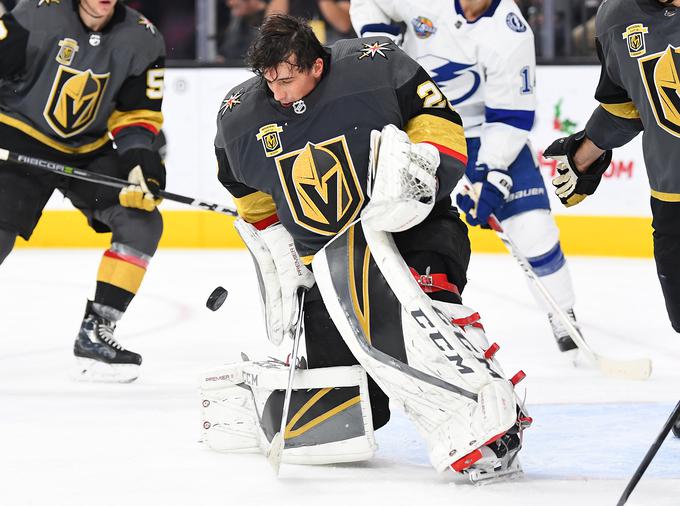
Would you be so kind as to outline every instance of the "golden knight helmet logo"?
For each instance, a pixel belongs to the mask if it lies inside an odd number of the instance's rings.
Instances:
[[[303,149],[281,156],[276,159],[281,179],[289,205],[296,222],[303,227],[323,235],[335,235],[352,221],[361,208],[364,198],[347,146],[346,139],[342,136],[317,144],[308,142]]]
[[[680,49],[669,45],[665,50],[638,60],[642,77],[650,104],[654,113],[657,124],[669,133],[680,138],[680,75],[679,71],[680,63]]]
[[[43,114],[50,127],[61,137],[66,138],[79,134],[92,124],[96,118],[109,78],[109,73],[102,75],[94,74],[91,70],[79,71],[62,65],[57,72],[50,95]]]

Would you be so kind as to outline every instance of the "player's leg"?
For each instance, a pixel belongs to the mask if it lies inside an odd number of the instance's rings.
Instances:
[[[14,246],[17,234],[15,232],[11,232],[4,230],[0,229],[0,266],[4,260],[9,254],[12,250]]]
[[[99,381],[133,381],[137,377],[142,358],[139,354],[126,349],[114,337],[116,325],[141,286],[148,264],[155,253],[163,230],[162,217],[156,208],[150,212],[122,207],[118,203],[117,190],[84,182],[74,182],[63,191],[87,217],[89,224],[98,232],[112,231],[111,245],[104,253],[100,262],[94,299],[87,301],[84,318],[74,345],[74,353],[79,359],[79,371],[82,378]],[[94,172],[118,175],[118,162],[115,154],[99,158],[87,168]]]
[[[316,280],[326,306],[339,332],[353,355],[388,396],[402,406],[427,442],[431,462],[440,472],[450,466],[477,476],[481,479],[517,472],[514,456],[519,449],[518,416],[512,385],[505,380],[485,337],[476,312],[455,302],[443,302],[426,297],[446,298],[443,292],[456,291],[449,279],[464,276],[460,271],[461,259],[455,254],[448,256],[432,251],[429,260],[425,251],[413,249],[402,256],[391,239],[381,239],[369,247],[361,229],[353,225],[316,254],[313,264]],[[427,243],[433,231],[439,233],[432,237],[444,238],[455,232],[435,220],[425,223],[421,234],[413,227],[408,243],[416,239],[415,245]],[[414,255],[428,274],[415,276],[407,264],[410,255]],[[446,264],[460,266],[451,273],[433,272]]]
[[[680,264],[678,260],[680,256],[680,203],[664,202],[652,197],[651,202],[653,221],[654,254],[658,276],[662,290],[668,315],[672,326],[675,331],[680,333]],[[673,425],[673,434],[680,439],[680,419]]]
[[[576,325],[573,308],[575,301],[574,291],[568,265],[562,250],[559,238],[559,230],[552,215],[544,182],[529,147],[525,146],[509,169],[513,182],[512,190],[506,203],[497,213],[504,230],[513,240],[522,254],[527,257],[534,270],[557,303]],[[546,313],[559,349],[563,352],[575,350],[576,346],[558,317],[551,314],[549,307],[533,284],[529,283],[530,290],[539,305]]]
[[[20,236],[28,240],[39,220],[43,209],[56,185],[58,178],[52,175],[39,172],[32,172],[24,167],[9,163],[0,163],[0,265],[13,249],[16,237]]]

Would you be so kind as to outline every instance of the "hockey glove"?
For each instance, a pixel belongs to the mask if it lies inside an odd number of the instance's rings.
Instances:
[[[398,232],[409,229],[423,221],[429,214],[434,206],[437,187],[436,171],[440,162],[438,149],[428,143],[412,143],[406,133],[389,123],[380,131],[371,131],[369,162],[369,180],[366,188],[371,200],[362,213],[362,218],[366,224],[375,230]]]
[[[577,204],[594,193],[598,186],[604,173],[609,167],[612,157],[612,150],[607,150],[583,172],[579,172],[574,161],[574,154],[585,137],[585,130],[557,140],[544,151],[543,156],[547,158],[552,158],[558,162],[556,169],[558,174],[551,182],[556,188],[555,192],[564,206],[569,207]]]
[[[476,184],[464,193],[457,195],[456,200],[459,208],[466,213],[466,221],[473,226],[486,226],[490,216],[494,213],[504,204],[510,193],[513,182],[507,171],[496,169],[487,170],[485,181]],[[484,170],[485,167],[480,165],[478,168]]]
[[[163,199],[157,197],[159,189],[163,189],[165,185],[166,174],[164,165],[158,153],[149,149],[133,148],[126,151],[119,156],[124,170],[128,170],[128,180],[131,184],[127,187],[122,189],[119,194],[119,203],[125,207],[141,209],[147,211],[153,211]]]

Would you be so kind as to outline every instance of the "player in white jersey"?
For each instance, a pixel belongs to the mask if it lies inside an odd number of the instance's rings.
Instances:
[[[468,146],[467,176],[474,184],[475,192],[458,196],[457,201],[469,224],[485,226],[491,213],[495,214],[555,299],[574,322],[574,294],[569,272],[559,241],[559,231],[551,215],[546,189],[528,140],[535,113],[535,55],[533,34],[515,3],[509,0],[352,0],[350,13],[355,30],[362,37],[379,34],[401,39],[402,48],[427,71],[462,117]],[[557,317],[552,315],[539,293],[530,285],[537,301],[546,311],[559,348],[564,353],[577,347]],[[419,93],[436,103],[438,90],[422,88]]]

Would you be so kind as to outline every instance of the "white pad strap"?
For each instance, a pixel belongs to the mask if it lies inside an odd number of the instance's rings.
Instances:
[[[298,287],[303,286],[310,289],[314,284],[314,278],[312,273],[302,262],[296,250],[292,237],[281,224],[275,224],[260,232],[252,225],[241,219],[237,219],[234,226],[251,253],[257,271],[262,305],[268,337],[273,344],[280,345],[284,336],[291,331],[295,322],[295,312],[297,307]]]
[[[296,370],[293,386],[293,395],[285,437],[286,445],[283,454],[283,462],[302,464],[322,464],[357,461],[371,458],[376,449],[374,437],[366,374],[360,366]],[[267,452],[272,437],[279,429],[284,392],[288,379],[288,367],[280,362],[267,361],[231,364],[205,373],[201,379],[200,390],[201,396],[203,441],[211,448],[218,451],[241,453],[246,452]]]
[[[440,162],[438,149],[428,143],[412,143],[407,134],[392,124],[385,126],[381,132],[372,131],[370,142],[368,191],[371,199],[362,213],[363,221],[369,221],[374,229],[396,232],[408,229],[423,221],[431,211],[434,205],[437,186],[436,171]]]

